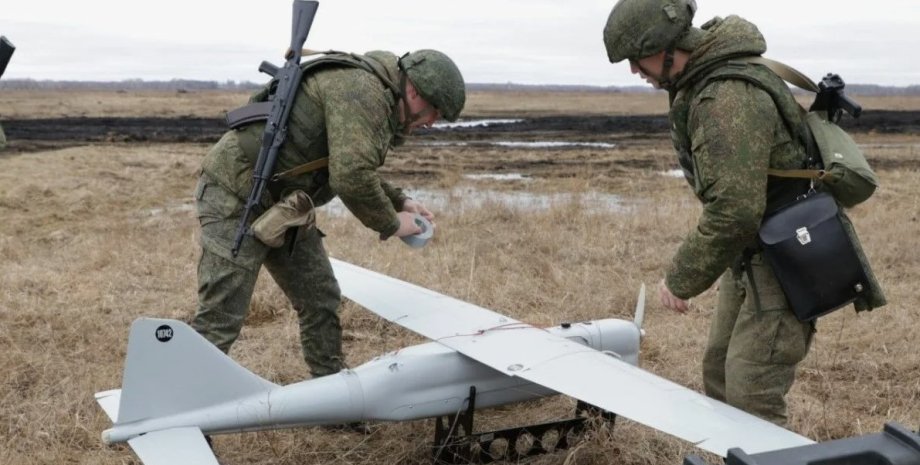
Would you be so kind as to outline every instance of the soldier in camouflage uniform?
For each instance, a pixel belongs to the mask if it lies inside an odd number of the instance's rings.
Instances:
[[[756,234],[764,216],[809,189],[807,181],[768,178],[767,169],[801,169],[806,158],[805,144],[785,125],[783,112],[795,104],[785,82],[764,67],[739,60],[763,54],[767,45],[755,25],[737,16],[711,20],[700,28],[690,27],[696,7],[694,0],[620,0],[611,12],[603,36],[611,63],[629,60],[632,72],[670,93],[672,136],[685,176],[704,208],[697,226],[681,244],[658,290],[663,306],[682,313],[688,311],[688,299],[703,292],[719,279],[718,301],[703,362],[705,394],[780,425],[786,422],[785,396],[794,380],[796,366],[807,354],[814,329],[813,324],[797,321],[772,271],[757,250]],[[753,74],[759,85],[740,75]],[[798,113],[786,116],[802,120]]]
[[[375,169],[383,164],[388,150],[414,128],[429,125],[441,117],[455,122],[465,102],[464,80],[458,68],[445,54],[432,50],[422,50],[399,57],[389,52],[375,51],[365,55],[329,53],[305,72],[291,112],[287,137],[278,157],[276,173],[328,156],[328,167],[270,183],[264,203],[265,210],[296,189],[307,193],[317,207],[338,196],[351,213],[383,239],[393,236],[401,237],[421,232],[413,220],[416,213],[433,220],[430,210],[380,178]],[[334,373],[343,368],[339,317],[340,291],[322,243],[323,233],[315,227],[288,235],[283,247],[273,248],[252,237],[245,237],[236,257],[230,251],[245,202],[252,185],[253,170],[259,151],[264,121],[229,130],[206,154],[195,195],[201,230],[202,253],[198,267],[199,305],[191,326],[226,353],[241,331],[260,268],[265,267],[290,301],[298,315],[303,354],[314,378]],[[253,101],[265,100],[267,88],[254,95]]]

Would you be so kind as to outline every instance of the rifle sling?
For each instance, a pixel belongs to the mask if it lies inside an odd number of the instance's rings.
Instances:
[[[324,157],[297,166],[288,170],[275,174],[272,178],[273,181],[290,178],[306,173],[327,167],[329,163],[328,157]]]

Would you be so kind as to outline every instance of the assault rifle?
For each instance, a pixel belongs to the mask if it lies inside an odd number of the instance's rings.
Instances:
[[[819,90],[815,100],[809,111],[826,111],[828,120],[832,122],[837,123],[844,111],[857,119],[861,114],[862,108],[858,103],[846,96],[844,92],[845,84],[840,76],[829,72],[818,85]]]
[[[270,104],[270,108],[261,139],[260,151],[253,172],[253,180],[252,187],[238,226],[231,251],[234,258],[238,254],[242,241],[248,230],[248,223],[254,209],[260,205],[262,195],[274,171],[279,151],[286,138],[288,118],[302,77],[300,62],[303,46],[313,21],[319,1],[293,0],[293,26],[290,47],[285,56],[286,63],[280,68],[266,61],[261,62],[259,70],[273,77],[268,100],[265,104]]]
[[[15,48],[11,42],[4,36],[0,36],[0,76],[2,76],[15,50]]]

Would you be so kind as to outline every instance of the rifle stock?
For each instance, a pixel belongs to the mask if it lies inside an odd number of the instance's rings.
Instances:
[[[295,1],[294,5],[290,51],[299,62],[303,46],[315,16],[318,5],[318,1]]]
[[[262,195],[273,174],[279,151],[286,138],[288,118],[298,90],[302,75],[300,66],[301,50],[310,30],[318,5],[317,1],[294,0],[291,46],[285,56],[286,62],[281,68],[263,61],[258,70],[272,76],[277,82],[274,93],[270,96],[271,108],[262,136],[262,145],[253,172],[252,186],[239,222],[231,252],[233,256],[237,256],[243,240],[249,229],[248,224],[253,212],[261,203]]]

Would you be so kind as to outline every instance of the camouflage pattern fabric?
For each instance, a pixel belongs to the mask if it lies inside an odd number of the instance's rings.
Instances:
[[[686,46],[680,39],[690,28],[696,9],[695,0],[620,0],[612,9],[603,32],[603,39],[610,63],[615,63],[628,59],[638,60],[658,53],[671,46]]]
[[[0,150],[4,150],[7,145],[7,141],[6,136],[3,130],[2,125],[0,125]]]
[[[782,426],[787,422],[785,396],[794,382],[796,365],[807,355],[814,330],[813,324],[798,321],[789,307],[782,291],[771,270],[764,265],[760,255],[755,255],[751,261],[752,274],[761,305],[760,311],[749,297],[753,291],[747,273],[728,270],[719,281],[718,303],[712,319],[708,342],[703,361],[703,380],[706,395],[724,402]]]
[[[321,240],[321,233],[315,228],[300,231],[292,254],[288,247],[272,248],[250,237],[246,237],[236,258],[229,254],[229,248],[233,241],[243,202],[204,174],[200,178],[196,194],[196,202],[201,229],[202,254],[198,265],[199,305],[191,326],[223,351],[227,353],[241,331],[261,266],[265,267],[290,301],[298,316],[303,355],[314,377],[336,373],[344,367],[341,346],[341,329],[337,312],[341,299],[339,288]]]
[[[444,119],[452,122],[457,120],[465,104],[465,84],[461,73],[454,62],[443,53],[433,50],[420,50],[411,53],[400,60],[402,66],[406,74],[422,97],[440,111]]]
[[[303,80],[290,116],[288,137],[279,153],[276,172],[281,172],[320,158],[329,157],[328,180],[318,180],[315,172],[307,173],[280,182],[271,187],[277,198],[297,188],[309,194],[317,207],[325,204],[337,195],[345,205],[364,225],[386,237],[395,233],[399,225],[396,214],[406,197],[401,191],[382,180],[375,170],[384,164],[387,152],[398,140],[399,127],[395,110],[396,99],[380,80],[371,73],[354,67],[328,66],[312,72]],[[251,189],[252,170],[258,155],[264,123],[256,123],[237,130],[228,131],[206,156],[201,168],[214,180],[244,200]],[[387,52],[371,52],[364,57],[379,62],[391,80],[398,81],[397,56]],[[264,92],[259,92],[254,99],[264,98]]]
[[[226,353],[237,338],[243,325],[258,274],[263,264],[285,294],[298,314],[304,357],[314,376],[332,374],[342,369],[341,330],[337,312],[342,298],[317,228],[301,231],[291,253],[290,239],[280,248],[271,248],[251,237],[245,237],[236,258],[230,251],[244,204],[252,185],[252,171],[258,155],[264,123],[254,123],[226,133],[209,151],[202,162],[202,173],[196,193],[202,251],[198,269],[199,285],[199,305],[191,326]],[[269,195],[263,195],[263,211],[293,190],[304,190],[318,207],[339,196],[347,208],[365,225],[385,238],[395,233],[400,225],[396,214],[407,197],[400,190],[381,180],[376,171],[384,162],[388,150],[399,142],[400,126],[396,113],[396,96],[375,74],[360,68],[332,63],[317,66],[306,71],[290,115],[287,139],[279,152],[276,173],[328,156],[328,170],[307,173],[269,184]],[[364,58],[375,62],[389,80],[398,82],[397,56],[387,52],[370,52]],[[255,101],[264,99],[268,93],[263,89],[252,96]]]
[[[758,55],[766,50],[765,42],[755,26],[737,16],[703,25],[706,34],[670,90],[672,135],[685,176],[704,206],[697,227],[686,237],[674,257],[665,277],[667,286],[676,296],[686,299],[705,291],[728,269],[739,263],[744,249],[756,246],[756,234],[768,205],[780,200],[768,198],[768,168],[790,169],[799,167],[805,156],[804,144],[790,132],[771,95],[759,86],[742,80],[706,80],[707,76],[729,65],[726,60],[736,57]],[[706,394],[781,425],[786,415],[784,396],[794,380],[796,364],[807,354],[812,325],[797,322],[770,268],[756,255],[750,260],[757,301],[746,273],[729,272],[720,281],[719,302],[713,321],[704,362]],[[774,76],[764,84],[776,87],[775,92],[789,92],[784,83]],[[788,184],[792,198],[808,185]]]
[[[711,64],[727,56],[762,53],[767,46],[753,25],[737,17],[731,17],[710,30],[705,42],[691,55],[691,59],[672,91],[671,119],[673,128],[672,137],[687,179],[704,206],[697,228],[689,234],[674,257],[666,276],[667,287],[678,297],[686,299],[699,294],[710,287],[724,271],[734,263],[745,248],[756,245],[756,234],[767,207],[767,171],[769,167],[785,169],[798,168],[805,156],[804,146],[792,138],[770,95],[752,84],[737,80],[706,81],[695,65],[712,72]],[[775,85],[786,87],[777,77]]]
[[[673,125],[672,137],[687,179],[704,205],[697,234],[691,234],[673,261],[668,282],[669,288],[679,297],[694,296],[708,288],[743,247],[757,245],[754,236],[764,214],[790,202],[808,189],[807,181],[783,178],[766,178],[766,169],[800,169],[805,158],[805,142],[809,136],[805,130],[800,107],[782,80],[766,67],[731,59],[764,52],[767,46],[755,26],[734,15],[723,20],[713,20],[702,27],[708,34],[702,45],[694,50],[687,68],[679,78],[672,93],[671,118]],[[882,307],[888,302],[861,248],[854,228],[847,228],[868,276],[867,290],[854,304],[859,311]]]

